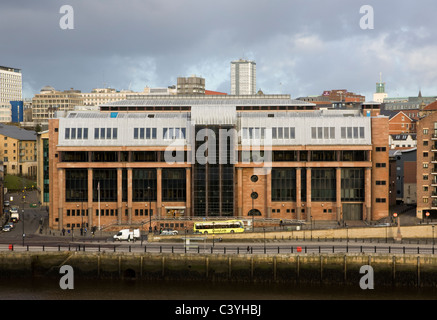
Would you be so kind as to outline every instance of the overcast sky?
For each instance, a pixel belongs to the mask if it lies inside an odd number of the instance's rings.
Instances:
[[[253,60],[257,63],[257,88],[267,93],[287,93],[294,97],[322,94],[324,90],[343,89],[362,94],[370,101],[381,71],[389,97],[417,95],[420,89],[423,95],[437,95],[437,36],[435,19],[437,1],[433,0],[328,0],[222,0],[218,1],[202,0],[37,0],[9,0],[0,2],[0,65],[23,69],[23,98],[30,98],[45,85],[50,85],[59,90],[73,88],[88,92],[94,88],[108,87],[141,91],[146,87],[165,87],[176,84],[177,77],[195,74],[205,78],[206,89],[230,93],[230,61],[242,58]],[[59,12],[62,5],[70,5],[74,11],[74,29],[62,29],[59,22],[66,15]],[[372,6],[374,15],[374,29],[361,29],[360,20],[371,12],[360,13],[360,8],[365,5]]]

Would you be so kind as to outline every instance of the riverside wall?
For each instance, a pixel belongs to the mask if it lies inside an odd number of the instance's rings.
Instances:
[[[256,240],[265,238],[268,239],[295,239],[300,240],[313,238],[314,239],[355,239],[353,238],[362,239],[399,239],[398,232],[400,233],[400,239],[430,239],[437,238],[437,228],[434,232],[433,224],[428,225],[410,226],[404,226],[399,228],[395,226],[389,227],[358,227],[344,228],[322,229],[288,230],[291,229],[296,229],[296,227],[285,227],[277,231],[269,231],[264,234],[258,228],[257,232],[246,231],[242,233],[226,234],[208,234],[206,238],[212,239],[214,235],[217,239],[219,237],[225,240],[230,240],[234,241],[243,240]],[[155,235],[149,237],[148,241],[154,241],[158,242],[169,238],[164,236]],[[205,235],[193,235],[189,234],[190,238],[205,238]]]
[[[357,285],[364,274],[360,273],[360,268],[364,265],[371,265],[374,271],[374,283],[380,286],[436,287],[437,283],[437,257],[433,255],[357,254],[289,254],[268,255],[180,254],[128,253],[88,252],[64,252],[0,252],[0,279],[6,277],[59,277],[63,276],[59,272],[61,266],[68,265],[74,269],[74,278],[157,280],[217,282],[221,281],[286,283],[295,284],[334,284]]]

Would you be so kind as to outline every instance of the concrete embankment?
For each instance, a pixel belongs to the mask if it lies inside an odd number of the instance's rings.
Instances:
[[[85,252],[0,252],[0,278],[5,277],[61,277],[59,270],[62,265],[69,265],[74,269],[74,278],[155,280],[214,281],[263,282],[299,284],[334,284],[357,285],[364,274],[360,273],[360,268],[364,265],[370,265],[374,272],[374,283],[380,286],[394,286],[433,287],[437,286],[437,257],[429,255],[349,254],[328,254],[249,255],[195,254],[112,253],[102,252],[97,253]]]

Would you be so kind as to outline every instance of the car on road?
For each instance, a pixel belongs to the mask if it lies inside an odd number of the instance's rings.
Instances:
[[[16,207],[11,207],[10,211],[11,215],[13,213],[18,213],[18,208]]]
[[[4,201],[4,206],[7,207],[10,205],[9,201],[7,200]]]
[[[14,227],[14,223],[13,222],[9,222],[5,224],[5,226],[9,226],[12,230]]]
[[[12,229],[10,225],[8,224],[6,224],[3,228],[2,230],[5,232],[8,232]]]
[[[165,229],[161,231],[161,235],[177,235],[178,233],[178,231],[177,230],[169,229]]]
[[[392,225],[389,223],[378,223],[380,224],[376,224],[375,227],[388,227]]]

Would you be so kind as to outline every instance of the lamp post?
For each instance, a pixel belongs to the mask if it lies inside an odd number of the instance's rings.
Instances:
[[[434,227],[435,227],[433,224],[432,228],[432,232],[433,246],[433,253],[434,251]]]
[[[266,238],[265,231],[265,227],[263,227],[264,237],[264,253],[266,253]]]
[[[312,240],[312,215],[310,215],[311,231],[311,242]]]
[[[25,233],[24,226],[24,220],[25,222],[24,215],[24,206],[25,198],[24,191],[25,191],[23,188],[22,203],[23,208],[22,211],[22,244],[24,248]]]
[[[215,237],[214,239],[215,233],[215,222],[214,221],[212,222],[213,228],[213,248],[215,245]]]
[[[432,226],[432,247],[434,253],[434,226]]]

